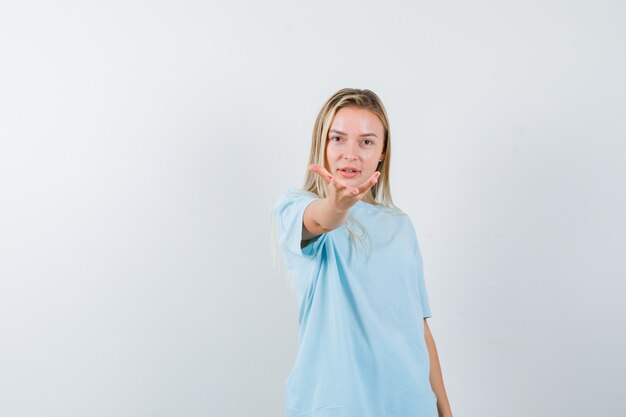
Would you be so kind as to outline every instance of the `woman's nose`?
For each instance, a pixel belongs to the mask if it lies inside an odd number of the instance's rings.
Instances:
[[[349,160],[353,160],[357,159],[357,152],[356,145],[352,144],[349,144],[345,150],[344,159]]]

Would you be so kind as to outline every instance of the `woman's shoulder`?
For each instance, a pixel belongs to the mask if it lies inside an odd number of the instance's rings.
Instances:
[[[408,217],[408,216],[403,210],[396,206],[392,204],[387,205],[381,203],[373,204],[362,201],[357,202],[357,207],[362,207],[368,210],[374,210],[379,212],[383,214],[387,214],[391,216]]]
[[[301,189],[293,188],[289,188],[279,194],[276,200],[276,204],[284,203],[290,201],[301,199],[311,199],[320,198],[317,194]]]
[[[397,206],[394,205],[390,206],[379,204],[377,205],[368,205],[373,211],[379,214],[377,218],[385,224],[391,225],[402,228],[414,233],[415,228],[412,220],[409,214]]]
[[[311,201],[320,197],[316,194],[305,190],[294,188],[288,188],[288,189],[279,194],[274,203],[274,208],[273,206],[275,212],[280,212],[292,207],[298,206],[302,204],[307,204]]]

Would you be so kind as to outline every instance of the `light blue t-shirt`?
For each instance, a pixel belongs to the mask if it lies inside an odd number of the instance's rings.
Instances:
[[[412,222],[406,214],[360,201],[350,209],[350,216],[364,227],[369,237],[365,246],[358,243],[355,250],[345,225],[315,238],[301,249],[302,218],[306,206],[318,197],[312,193],[291,189],[278,200],[273,213],[281,249],[299,305],[299,349],[293,368],[285,383],[286,417],[437,417],[436,397],[429,383],[429,354],[425,343],[423,318],[431,316],[423,273],[422,259]],[[351,226],[357,235],[361,234],[358,227]]]

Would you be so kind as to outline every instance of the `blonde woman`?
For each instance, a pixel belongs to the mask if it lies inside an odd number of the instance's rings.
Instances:
[[[304,190],[290,189],[279,198],[273,212],[278,241],[299,305],[299,349],[293,368],[285,383],[286,417],[452,417],[444,385],[435,343],[426,320],[431,314],[423,273],[422,258],[412,222],[392,201],[389,178],[391,147],[388,118],[381,100],[370,90],[342,89],[329,98],[319,113],[314,126],[309,164]]]

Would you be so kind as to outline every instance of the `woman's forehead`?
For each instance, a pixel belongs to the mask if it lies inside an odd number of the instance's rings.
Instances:
[[[330,124],[329,131],[334,130],[338,133],[349,134],[361,134],[374,133],[377,135],[383,132],[384,128],[382,123],[376,114],[369,110],[364,108],[350,107],[345,107],[338,110]]]

